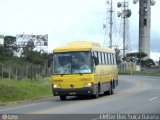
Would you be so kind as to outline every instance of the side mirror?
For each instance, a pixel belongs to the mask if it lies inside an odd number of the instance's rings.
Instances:
[[[98,65],[99,63],[99,61],[97,57],[93,56],[93,58],[95,65]]]

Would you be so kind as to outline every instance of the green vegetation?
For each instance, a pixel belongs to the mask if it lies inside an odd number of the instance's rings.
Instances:
[[[156,71],[151,72],[150,70],[150,72],[140,71],[141,72],[137,71],[133,71],[132,74],[133,75],[138,75],[151,76],[159,76],[160,78],[160,72],[154,72]],[[131,75],[131,73],[128,69],[127,71],[119,71],[119,75]]]
[[[42,50],[38,51],[36,51],[34,44],[32,41],[28,41],[26,44],[22,45],[17,45],[16,42],[16,37],[14,36],[5,36],[4,39],[4,45],[0,47],[0,105],[5,105],[11,103],[38,99],[51,96],[52,95],[51,90],[50,84],[48,76],[50,76],[52,68],[49,65],[52,60],[52,52],[51,54],[47,53]]]
[[[116,48],[115,50],[116,54],[116,58],[117,62],[118,65],[122,63],[122,61],[131,62],[135,62],[137,64],[141,65],[143,67],[148,67],[155,66],[155,64],[153,60],[151,59],[145,59],[146,56],[147,58],[147,54],[142,52],[139,52],[129,53],[125,55],[127,56],[123,57],[120,55],[120,50]],[[160,64],[160,61],[159,62]]]
[[[32,41],[28,41],[26,44],[22,45],[17,45],[16,42],[16,37],[12,36],[5,36],[4,39],[4,45],[2,46],[0,46],[0,79],[7,78],[15,80],[21,80],[25,79],[36,80],[38,76],[39,77],[47,77],[50,73],[51,75],[51,67],[50,67],[52,60],[52,52],[51,54],[47,53],[43,50],[36,51],[36,49],[33,42]]]
[[[34,100],[42,98],[44,98],[48,97],[52,95],[51,91],[50,82],[50,78],[46,78],[42,80],[32,81],[26,80],[20,81],[4,79],[5,80],[0,80],[0,105],[4,105],[12,103],[15,103],[23,101]]]
[[[151,59],[143,59],[148,56],[146,55],[148,54],[146,54],[142,52],[136,52],[134,53],[128,53],[126,56],[126,61],[131,62],[137,62],[135,63],[140,64],[142,65],[140,66],[147,67],[155,66],[155,64],[153,60]]]
[[[39,51],[34,51],[35,47],[33,42],[28,41],[27,44],[23,45],[17,45],[16,42],[16,37],[12,36],[5,36],[4,39],[4,46],[0,46],[0,62],[2,63],[7,61],[7,62],[9,61],[13,63],[17,62],[20,63],[24,63],[24,62],[28,64],[28,63],[36,65],[44,65],[44,64],[48,58],[52,57],[52,54],[45,53],[43,50]],[[18,57],[19,55],[21,57]],[[18,53],[18,56],[17,55]]]

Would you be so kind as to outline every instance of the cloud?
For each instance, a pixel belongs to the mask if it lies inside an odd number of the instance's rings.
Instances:
[[[73,41],[80,40],[95,41],[103,44],[104,40],[104,34],[103,25],[107,16],[106,12],[107,10],[107,6],[105,0],[1,0],[0,9],[0,13],[1,17],[0,22],[1,29],[0,30],[1,33],[10,34],[19,34],[24,33],[29,34],[33,33],[34,34],[47,34],[48,32],[49,38],[49,50],[54,48],[68,43]],[[156,49],[154,50],[159,50],[160,32],[159,30],[160,26],[159,21],[160,21],[160,17],[157,17],[157,11],[159,11],[160,1],[157,1],[156,5],[152,7],[151,28],[151,50]],[[138,50],[138,21],[139,23],[138,14],[138,8],[139,10],[138,4],[134,5],[132,4],[132,0],[130,0],[130,8],[132,11],[132,15],[130,18],[130,39],[132,47],[134,51]],[[116,17],[117,21],[121,18]],[[119,29],[118,23],[116,28]],[[116,8],[116,3],[115,6]],[[115,13],[116,15],[116,10]]]

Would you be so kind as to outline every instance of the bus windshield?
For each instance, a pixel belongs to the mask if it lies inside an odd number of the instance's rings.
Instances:
[[[91,53],[92,52],[72,52],[70,53],[55,53],[54,56],[54,67],[53,74],[80,74],[91,73],[92,71]]]

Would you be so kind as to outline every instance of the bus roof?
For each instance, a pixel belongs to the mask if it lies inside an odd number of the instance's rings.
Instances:
[[[114,50],[109,48],[105,48],[101,47],[99,43],[93,42],[82,41],[78,41],[76,42],[72,42],[67,45],[63,47],[59,47],[54,49],[54,52],[68,52],[83,51],[99,51],[104,52],[115,53],[115,51]]]

